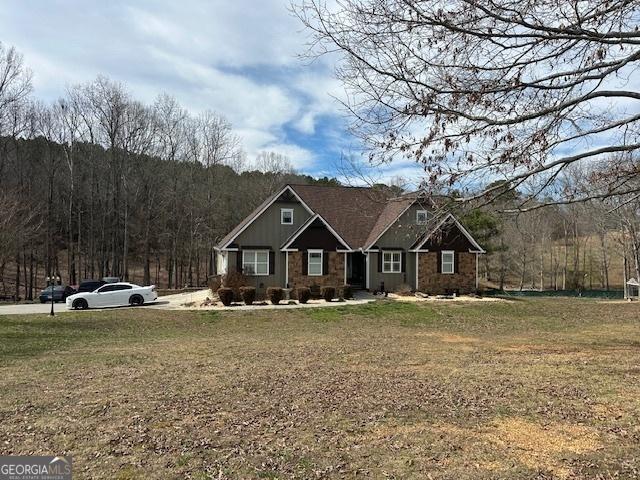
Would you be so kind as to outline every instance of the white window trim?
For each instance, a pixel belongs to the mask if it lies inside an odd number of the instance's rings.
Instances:
[[[444,274],[455,274],[455,264],[456,258],[455,251],[446,250],[442,250],[444,251],[441,251],[441,273]],[[446,262],[446,263],[451,265],[451,271],[449,272],[445,272],[444,269],[445,262],[444,259],[445,254],[451,254],[452,258],[451,262]]]
[[[416,210],[416,224],[419,225],[426,225],[428,222],[428,217],[429,213],[428,210],[420,209],[421,210]],[[422,212],[425,216],[425,221],[423,222],[419,221],[419,216]]]
[[[281,225],[293,225],[294,223],[294,209],[292,208],[281,208]],[[289,223],[284,222],[284,216],[285,212],[290,212],[291,216],[291,222]]]
[[[323,250],[319,249],[312,249],[307,251],[307,275],[310,276],[323,276],[324,257],[324,253]],[[311,273],[309,268],[311,264],[310,265],[310,260],[312,252],[313,253],[320,253],[320,273]]]
[[[267,276],[271,274],[269,270],[269,265],[270,261],[269,256],[270,253],[269,250],[263,250],[261,249],[257,250],[249,249],[247,250],[242,250],[242,268],[243,272],[242,273],[246,276]],[[261,252],[266,253],[267,257],[267,273],[261,274],[263,273],[257,273],[257,268],[258,263],[262,264],[264,262],[257,262],[257,253]],[[245,270],[245,265],[246,263],[245,256],[247,252],[256,252],[255,260],[253,264],[254,266],[254,273],[247,273]]]
[[[382,251],[382,273],[402,273],[402,256],[403,252],[399,250],[397,251]],[[400,258],[398,262],[393,261],[393,254],[399,254]],[[392,267],[391,270],[385,270],[385,263],[390,263]],[[391,260],[385,262],[385,255],[391,255]],[[393,264],[398,263],[398,270],[393,270]]]

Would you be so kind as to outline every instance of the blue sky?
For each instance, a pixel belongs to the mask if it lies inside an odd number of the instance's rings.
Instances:
[[[52,100],[62,95],[66,86],[93,80],[100,73],[124,83],[135,98],[151,103],[162,91],[172,95],[193,112],[209,109],[219,112],[230,120],[239,136],[250,161],[261,151],[273,151],[286,154],[299,171],[315,175],[334,174],[341,154],[358,154],[359,144],[347,131],[344,113],[335,98],[344,94],[341,84],[333,77],[333,63],[329,57],[310,63],[297,57],[305,50],[307,34],[288,10],[288,0],[152,0],[67,1],[63,0],[4,0],[0,15],[0,41],[19,50],[34,73],[35,96],[44,100]],[[383,179],[399,174],[415,177],[419,170],[414,164],[404,162],[378,171]]]

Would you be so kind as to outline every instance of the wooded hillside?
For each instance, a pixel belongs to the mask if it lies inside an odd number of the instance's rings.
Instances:
[[[286,183],[337,182],[296,174],[286,156],[265,152],[249,160],[230,123],[220,114],[206,110],[198,114],[188,112],[172,97],[163,93],[149,106],[133,98],[124,85],[102,76],[91,82],[69,87],[61,98],[47,105],[32,97],[31,74],[16,51],[0,46],[0,295],[31,299],[50,274],[59,275],[64,283],[77,284],[81,279],[116,276],[146,284],[154,283],[171,288],[203,284],[214,271],[214,244],[271,193]],[[634,166],[638,159],[613,157],[600,163],[594,161],[589,170],[565,168],[552,177],[548,184],[581,200],[550,201],[539,192],[533,199],[514,184],[503,181],[475,185],[476,192],[491,191],[489,200],[478,192],[465,202],[450,201],[446,206],[457,213],[488,253],[481,262],[481,276],[488,285],[504,288],[573,289],[619,287],[630,276],[640,277],[640,212],[637,194],[612,194],[606,183],[611,165]],[[436,191],[450,199],[456,196],[453,184]],[[630,175],[624,185],[637,185],[637,175]]]
[[[266,171],[236,171],[229,165],[207,165],[194,161],[164,160],[154,156],[107,150],[99,146],[85,143],[74,144],[72,162],[68,162],[69,148],[40,137],[32,139],[1,139],[4,174],[0,182],[2,189],[3,250],[0,254],[0,273],[4,292],[30,299],[49,271],[59,273],[65,283],[74,284],[83,279],[113,275],[174,288],[190,285],[202,285],[213,271],[213,245],[267,196],[286,182],[308,183],[317,181],[309,177],[295,174],[282,162],[271,162]]]

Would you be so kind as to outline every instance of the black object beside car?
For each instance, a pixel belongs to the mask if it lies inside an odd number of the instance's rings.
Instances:
[[[92,292],[94,291],[106,283],[105,281],[101,280],[93,280],[89,279],[87,280],[83,280],[80,284],[78,288],[77,293],[84,292]]]
[[[42,290],[39,296],[40,303],[44,303],[51,302],[53,294],[53,302],[64,302],[68,296],[69,296],[77,292],[74,289],[68,286],[60,285],[54,286],[49,286]]]

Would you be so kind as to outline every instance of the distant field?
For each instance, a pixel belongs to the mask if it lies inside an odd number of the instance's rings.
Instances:
[[[579,299],[528,299],[509,302],[421,305],[379,302],[367,305],[326,309],[215,313],[126,310],[64,314],[57,317],[0,317],[0,438],[3,454],[73,454],[74,478],[221,478],[404,478],[461,479],[639,478],[640,463],[640,304]]]
[[[527,264],[524,289],[540,289],[540,281],[541,253],[543,258],[544,272],[544,289],[553,289],[553,279],[554,265],[557,261],[556,274],[556,280],[558,288],[562,289],[562,276],[565,248],[562,240],[552,242],[552,248],[547,241],[542,247],[538,244],[534,244],[527,253]],[[595,236],[580,237],[578,252],[578,277],[583,279],[585,289],[602,289],[604,282],[604,275],[602,269],[602,261],[603,255],[599,237]],[[609,268],[609,283],[610,289],[623,289],[623,260],[621,248],[618,239],[618,233],[613,232],[607,235],[605,243]],[[517,251],[509,251],[507,255],[510,259],[506,282],[507,288],[519,288],[522,269],[521,259]],[[576,251],[572,242],[568,245],[567,254],[567,289],[573,288],[571,284],[576,256]],[[492,267],[492,278],[491,287],[495,287],[499,270],[499,262],[498,255],[493,255],[491,261]],[[481,274],[485,265],[481,262]]]

